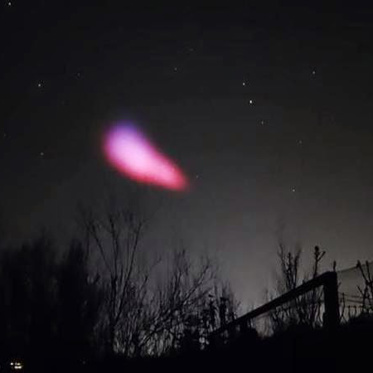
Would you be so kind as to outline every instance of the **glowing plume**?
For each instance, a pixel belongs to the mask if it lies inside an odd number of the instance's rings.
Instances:
[[[188,185],[187,178],[181,170],[173,161],[163,154],[136,127],[128,125],[116,125],[108,130],[104,137],[104,153],[106,158],[111,165],[122,174],[131,179],[140,183],[150,184],[172,190],[185,190]]]

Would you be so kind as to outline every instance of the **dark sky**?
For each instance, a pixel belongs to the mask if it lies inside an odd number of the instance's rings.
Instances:
[[[337,260],[341,267],[355,264],[357,259],[372,259],[373,223],[373,172],[373,79],[373,6],[359,7],[356,2],[319,5],[315,2],[281,2],[248,1],[246,7],[195,7],[186,2],[163,7],[127,6],[125,1],[27,1],[11,0],[0,3],[0,201],[2,228],[6,239],[12,241],[31,236],[44,224],[60,238],[69,233],[77,202],[98,201],[112,188],[123,194],[132,184],[111,170],[102,157],[99,140],[105,128],[119,120],[131,120],[146,131],[166,153],[178,162],[192,182],[191,191],[176,194],[146,187],[150,199],[162,201],[162,208],[153,229],[154,246],[166,246],[179,236],[196,250],[206,247],[219,256],[228,277],[243,297],[257,297],[271,278],[275,262],[276,243],[281,235],[290,246],[300,241],[307,257],[316,243],[328,251],[326,263]]]

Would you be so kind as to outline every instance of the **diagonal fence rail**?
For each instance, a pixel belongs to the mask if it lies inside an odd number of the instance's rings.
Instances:
[[[324,311],[323,318],[323,327],[332,330],[338,326],[340,321],[339,306],[338,289],[337,272],[326,272],[315,278],[306,282],[294,289],[253,310],[227,324],[222,326],[211,333],[208,338],[211,345],[216,344],[223,336],[228,337],[233,336],[246,331],[251,326],[253,321],[261,316],[274,310],[308,293],[321,288],[323,293],[323,307]]]

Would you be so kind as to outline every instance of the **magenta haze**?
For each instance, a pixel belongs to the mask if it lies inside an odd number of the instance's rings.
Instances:
[[[187,178],[178,166],[158,149],[137,127],[129,124],[121,124],[111,127],[104,136],[104,142],[103,144],[104,154],[109,164],[123,175],[137,182],[155,185],[163,188],[177,191],[181,191],[186,189],[188,185]]]

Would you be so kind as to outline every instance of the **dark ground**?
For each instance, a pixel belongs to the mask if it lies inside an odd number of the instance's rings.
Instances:
[[[93,362],[78,366],[50,362],[43,368],[39,367],[26,371],[35,372],[90,372],[95,373],[108,372],[112,373],[119,372],[206,372],[221,371],[230,373],[234,371],[247,372],[300,372],[304,373],[343,372],[370,372],[373,352],[373,320],[363,321],[355,320],[335,331],[315,330],[299,327],[268,339],[259,339],[242,337],[230,345],[210,351],[186,354],[180,356],[159,358],[150,358],[127,361],[120,358]]]

